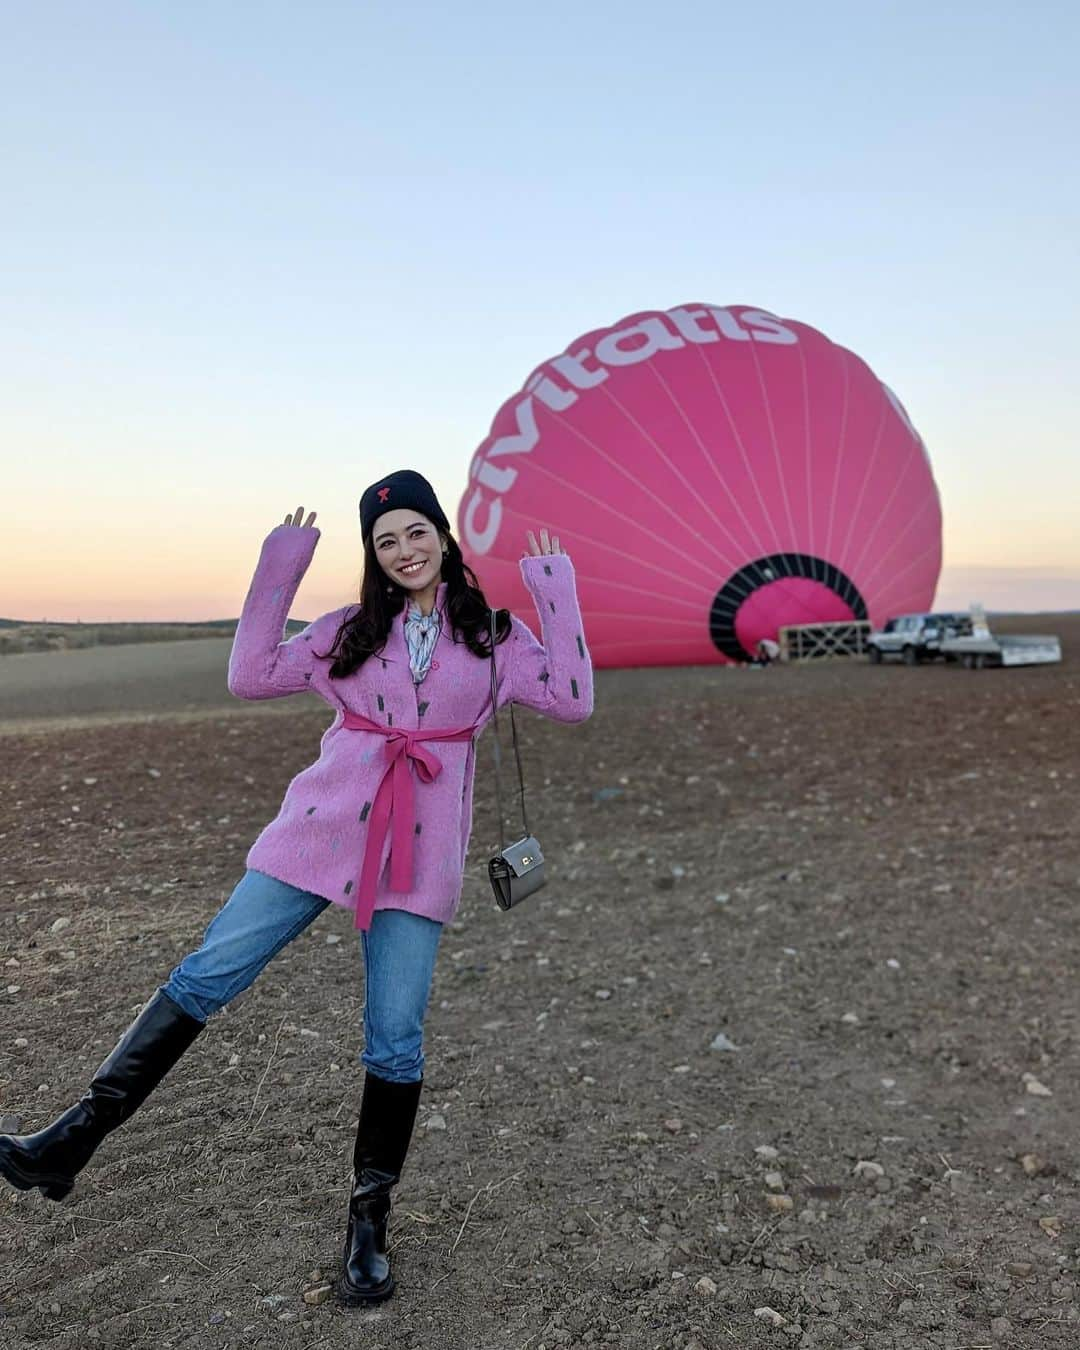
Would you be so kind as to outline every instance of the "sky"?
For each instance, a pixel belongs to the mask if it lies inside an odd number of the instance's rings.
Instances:
[[[298,504],[317,511],[323,538],[293,610],[306,618],[354,598],[361,564],[356,502],[367,483],[400,466],[426,473],[453,518],[472,456],[497,410],[537,365],[580,334],[638,311],[696,300],[753,305],[809,323],[859,354],[899,394],[928,448],[944,504],[946,553],[939,602],[1009,608],[1080,608],[1077,333],[1080,293],[1078,6],[1061,0],[771,3],[603,0],[541,6],[284,2],[71,3],[7,7],[0,83],[4,324],[0,328],[0,428],[6,520],[0,535],[0,615],[28,619],[203,619],[237,614],[264,534]]]

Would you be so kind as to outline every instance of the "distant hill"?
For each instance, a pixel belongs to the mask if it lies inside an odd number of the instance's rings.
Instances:
[[[188,623],[123,622],[111,623],[56,623],[45,621],[31,622],[0,618],[0,656],[25,652],[62,651],[98,646],[114,646],[158,642],[230,637],[234,634],[238,619],[227,619]],[[307,625],[305,620],[289,620],[284,631],[290,635],[300,631]]]
[[[151,627],[235,629],[238,619],[224,619],[200,621],[125,621],[107,622],[55,621],[43,620],[37,621],[0,618],[0,628],[20,627],[25,628],[41,627],[70,628],[116,628],[121,627],[134,629]]]

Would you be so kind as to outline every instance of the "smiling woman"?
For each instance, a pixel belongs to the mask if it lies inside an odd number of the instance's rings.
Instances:
[[[442,561],[447,552],[446,545],[441,545],[436,526],[414,511],[392,510],[381,517],[374,544],[379,564],[389,577],[410,590],[412,599],[425,614],[431,614]]]
[[[412,653],[422,633],[441,628],[445,618],[455,641],[462,643],[475,657],[490,657],[489,608],[474,571],[468,566],[430,483],[415,471],[402,470],[366,490],[359,505],[364,546],[364,571],[359,606],[345,611],[325,657],[331,660],[330,674],[340,680],[358,671],[371,656],[383,651],[397,617],[404,614],[404,633]],[[531,532],[527,535],[531,554],[562,554],[557,537],[552,538],[542,529],[539,544]],[[509,611],[501,610],[497,616],[496,643],[504,643],[514,628]],[[421,651],[419,666],[411,654],[409,663],[418,682],[426,668]]]
[[[107,1133],[123,1123],[191,1045],[209,1017],[250,986],[269,961],[332,903],[354,911],[365,964],[363,1084],[339,1296],[347,1306],[385,1300],[394,1290],[386,1238],[391,1192],[405,1162],[422,1088],[424,1019],[442,927],[457,912],[471,824],[475,737],[499,706],[519,702],[563,723],[582,722],[592,711],[592,668],[581,625],[572,565],[555,538],[530,533],[519,568],[539,614],[543,643],[509,610],[498,611],[492,633],[491,612],[430,485],[416,472],[391,473],[364,492],[359,506],[366,561],[360,602],[325,615],[282,642],[288,612],[320,539],[313,514],[298,508],[266,537],[236,633],[229,665],[229,690],[242,699],[268,699],[309,690],[322,696],[336,716],[321,740],[318,760],[292,779],[276,818],[260,834],[247,855],[247,871],[207,930],[201,947],[181,961],[125,1034],[77,1105],[34,1135],[0,1137],[0,1173],[21,1190],[37,1186],[49,1198],[62,1199]]]

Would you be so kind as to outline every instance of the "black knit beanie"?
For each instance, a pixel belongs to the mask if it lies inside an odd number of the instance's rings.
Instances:
[[[401,470],[388,475],[366,489],[361,497],[359,508],[362,538],[366,541],[377,519],[386,512],[397,509],[413,509],[424,515],[443,531],[450,532],[450,524],[429,482],[420,474],[411,470]]]

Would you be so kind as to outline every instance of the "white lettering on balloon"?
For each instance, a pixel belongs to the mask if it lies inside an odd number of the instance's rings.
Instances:
[[[479,554],[486,554],[493,545],[497,537],[502,517],[501,503],[497,498],[489,504],[485,502],[482,492],[478,489],[471,494],[465,510],[464,527],[466,538],[472,548]],[[488,505],[487,527],[480,530],[476,520],[477,513]]]
[[[706,344],[718,342],[720,338],[718,331],[703,326],[702,321],[709,319],[709,310],[702,308],[689,310],[684,307],[679,307],[667,312],[682,337],[692,343]]]
[[[553,358],[531,376],[513,410],[516,429],[497,437],[475,454],[470,469],[470,482],[474,485],[465,505],[463,520],[465,540],[472,552],[483,556],[494,546],[502,521],[501,495],[510,490],[519,475],[515,467],[490,462],[501,457],[531,453],[541,439],[535,412],[536,401],[554,413],[566,412],[584,393],[609,379],[609,367],[622,367],[647,361],[660,352],[722,340],[790,345],[798,342],[797,334],[773,315],[761,310],[741,310],[737,315],[728,309],[709,306],[697,308],[677,307],[662,315],[650,316],[600,337],[593,352],[588,347]]]
[[[591,370],[584,364],[591,354],[587,348],[577,353],[563,355],[553,359],[549,364],[578,389],[589,389],[608,379],[609,372],[601,368]]]
[[[543,371],[530,378],[525,387],[526,391],[535,395],[538,400],[554,411],[563,411],[573,405],[577,400],[576,394],[559,386]]]
[[[710,312],[723,336],[736,341],[751,341],[751,333],[741,327],[734,315],[728,309],[711,308]]]
[[[650,318],[628,328],[616,331],[605,336],[596,346],[596,359],[609,366],[621,366],[635,364],[648,359],[661,350],[675,350],[685,346],[685,342],[676,334],[672,333],[659,318]]]
[[[797,335],[784,326],[773,316],[759,310],[748,310],[742,312],[740,316],[742,322],[751,327],[753,339],[759,342],[787,345],[797,343]]]
[[[485,456],[476,456],[469,475],[499,494],[508,490],[517,479],[517,469],[505,466],[494,466],[489,462],[497,456],[528,453],[536,445],[539,435],[535,417],[533,396],[529,395],[517,403],[514,411],[517,425],[517,432],[502,436],[488,449]],[[483,537],[493,540],[498,528],[489,526],[483,533]],[[476,548],[470,533],[469,540],[471,545]]]

